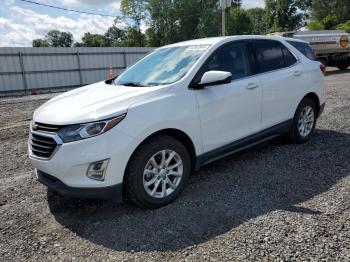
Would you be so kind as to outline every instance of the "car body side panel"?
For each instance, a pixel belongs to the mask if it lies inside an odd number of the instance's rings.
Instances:
[[[258,76],[262,85],[263,94],[262,123],[262,129],[264,129],[280,123],[289,119],[293,118],[297,106],[305,94],[306,86],[304,78],[305,73],[301,64],[297,64],[297,65],[279,70],[264,73]],[[297,76],[294,75],[297,72],[301,74]]]
[[[292,51],[297,54],[301,63],[304,74],[305,86],[305,94],[314,92],[318,97],[320,101],[320,105],[324,104],[326,100],[325,77],[320,68],[321,63],[318,61],[314,61],[309,59],[299,52],[295,47],[288,43],[288,41],[283,41],[285,45]],[[296,39],[291,39],[294,41]],[[307,44],[307,42],[303,42]],[[297,40],[300,41],[302,40]]]
[[[324,76],[320,69],[320,63],[316,61],[305,61],[305,63],[303,63],[303,66],[305,74],[305,83],[310,83],[305,86],[305,92],[308,93],[314,93],[318,96],[320,103],[320,105],[324,104],[326,100],[326,90],[325,85]]]
[[[216,86],[212,86],[194,91],[197,97],[201,121],[204,151],[207,152],[219,147],[260,131],[261,125],[261,88],[257,77],[248,77],[243,79],[234,80],[230,83]],[[248,89],[250,84],[256,86],[254,89]]]
[[[117,126],[115,128],[133,137],[136,144],[140,144],[148,137],[156,132],[166,129],[176,129],[182,131],[192,140],[195,150],[196,155],[202,154],[203,150],[200,129],[200,120],[196,98],[193,92],[175,85],[171,89],[170,91],[163,95],[147,101],[134,104],[128,110],[127,117]]]

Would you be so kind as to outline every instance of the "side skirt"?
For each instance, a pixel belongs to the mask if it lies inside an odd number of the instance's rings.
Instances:
[[[286,121],[247,137],[233,142],[198,156],[196,163],[196,171],[202,166],[232,154],[254,146],[261,143],[279,136],[288,132],[294,120],[291,119]]]

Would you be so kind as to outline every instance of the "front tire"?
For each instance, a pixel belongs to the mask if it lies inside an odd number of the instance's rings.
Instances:
[[[287,136],[289,142],[296,143],[304,143],[310,140],[313,134],[315,129],[317,116],[316,105],[312,100],[308,98],[304,98],[299,104],[294,116],[292,125]]]
[[[186,181],[190,175],[191,167],[190,156],[185,146],[177,140],[169,136],[162,135],[151,138],[140,146],[134,154],[129,162],[125,178],[127,198],[135,204],[145,208],[158,208],[167,204],[175,200],[184,189]]]

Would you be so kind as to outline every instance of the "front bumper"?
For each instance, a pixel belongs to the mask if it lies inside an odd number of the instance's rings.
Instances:
[[[35,169],[37,180],[46,186],[51,190],[59,193],[66,196],[74,198],[85,198],[94,199],[113,200],[113,202],[122,202],[122,194],[123,188],[122,184],[117,184],[112,186],[96,188],[90,188],[72,187],[68,186],[58,179],[42,171]]]
[[[53,177],[64,184],[69,188],[85,188],[89,190],[93,188],[97,190],[100,188],[109,188],[123,183],[123,178],[128,161],[136,147],[136,140],[118,129],[114,128],[109,131],[101,135],[87,139],[77,141],[68,143],[62,143],[50,158],[44,159],[36,157],[31,150],[30,145],[28,145],[29,156],[32,166],[36,169]],[[87,177],[87,171],[90,164],[105,159],[110,159],[106,172],[104,180],[100,181]],[[57,184],[48,184],[51,187]]]

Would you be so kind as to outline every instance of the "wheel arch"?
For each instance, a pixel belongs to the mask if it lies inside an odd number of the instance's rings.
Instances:
[[[307,94],[303,97],[302,101],[303,100],[306,98],[310,99],[311,100],[315,103],[316,109],[316,115],[319,116],[320,112],[320,102],[319,98],[317,94],[313,92],[311,92]]]
[[[191,164],[191,171],[195,171],[197,159],[196,154],[196,150],[193,142],[189,135],[184,132],[184,131],[174,128],[168,128],[160,130],[159,130],[151,134],[144,139],[135,149],[131,155],[126,166],[124,173],[124,178],[125,176],[129,166],[130,161],[134,155],[136,151],[140,148],[140,146],[147,142],[150,139],[157,136],[163,135],[172,137],[176,139],[184,145],[188,151],[190,156]]]

